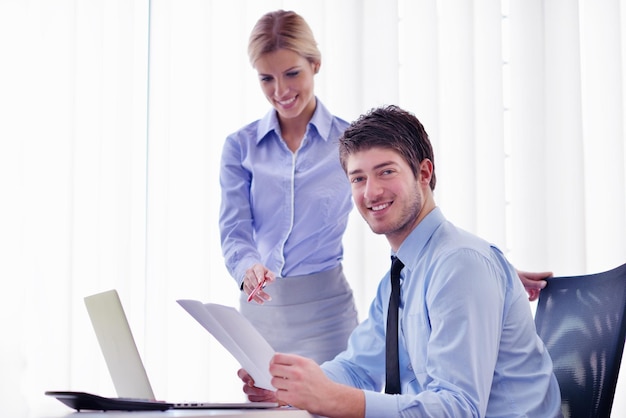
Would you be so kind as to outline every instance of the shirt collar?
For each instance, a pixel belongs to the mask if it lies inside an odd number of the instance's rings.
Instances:
[[[332,125],[333,117],[329,111],[316,96],[316,108],[312,117],[309,123],[309,129],[312,125],[323,140],[328,141],[330,134]],[[259,122],[257,129],[257,145],[273,131],[279,136],[280,131],[280,127],[276,110],[272,108]]]
[[[439,207],[435,207],[428,215],[425,216],[403,242],[395,255],[402,261],[404,265],[410,269],[417,264],[424,249],[430,239],[439,226],[446,221],[444,215]]]

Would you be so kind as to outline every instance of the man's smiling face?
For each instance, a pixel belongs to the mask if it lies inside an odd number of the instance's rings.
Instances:
[[[433,201],[424,195],[424,183],[427,189],[432,166],[429,160],[424,160],[420,165],[419,177],[416,179],[409,165],[396,151],[386,148],[375,147],[357,152],[348,156],[346,163],[346,171],[351,184],[353,199],[359,211],[372,230],[378,234],[385,234],[394,249],[398,247],[430,209],[423,211],[425,200]]]

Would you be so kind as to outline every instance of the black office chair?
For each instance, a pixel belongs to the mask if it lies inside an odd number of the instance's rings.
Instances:
[[[626,335],[626,264],[612,270],[601,273],[574,277],[557,277],[549,279],[546,288],[541,291],[535,316],[535,323],[538,334],[543,340],[554,363],[554,371],[561,389],[563,413],[565,417],[575,418],[610,417]]]

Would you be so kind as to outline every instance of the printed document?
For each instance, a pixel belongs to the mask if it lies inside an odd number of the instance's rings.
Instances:
[[[271,384],[271,375],[269,371],[269,364],[275,352],[271,346],[260,333],[239,311],[232,307],[211,303],[204,304],[195,300],[178,300],[176,301],[228,350],[255,381],[255,386],[273,391],[277,390]]]

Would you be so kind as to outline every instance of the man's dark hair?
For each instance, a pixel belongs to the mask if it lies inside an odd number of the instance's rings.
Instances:
[[[342,167],[346,171],[346,161],[348,156],[357,152],[370,149],[375,147],[396,150],[409,165],[415,177],[417,178],[419,165],[426,157],[433,163],[433,171],[430,183],[431,190],[435,190],[436,180],[434,165],[434,153],[428,135],[420,121],[413,114],[393,105],[376,108],[362,115],[347,128],[339,140],[339,154]]]

